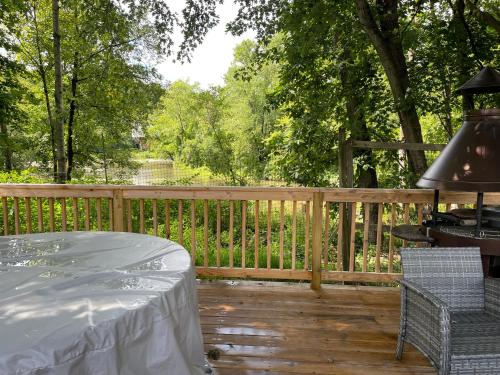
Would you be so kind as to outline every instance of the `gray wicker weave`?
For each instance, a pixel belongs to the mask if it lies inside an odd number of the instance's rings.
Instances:
[[[404,342],[409,342],[422,351],[439,371],[439,375],[458,374],[462,375],[477,374],[500,375],[500,279],[484,279],[482,269],[479,248],[406,248],[401,250],[403,269],[403,278],[401,282],[401,314],[400,331],[396,356],[401,360]]]

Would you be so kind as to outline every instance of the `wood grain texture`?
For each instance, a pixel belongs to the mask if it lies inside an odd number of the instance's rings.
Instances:
[[[260,285],[253,283],[238,285],[216,282],[198,284],[198,292],[201,322],[206,352],[217,349],[221,355],[218,360],[210,360],[218,375],[254,375],[258,374],[277,375],[305,375],[314,374],[327,375],[436,374],[435,370],[424,356],[409,344],[405,345],[405,351],[402,362],[394,358],[399,320],[399,291],[395,288],[381,288],[325,287],[318,293],[301,284]]]

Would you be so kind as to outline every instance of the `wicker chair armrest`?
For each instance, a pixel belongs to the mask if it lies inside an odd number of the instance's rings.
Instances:
[[[494,315],[500,319],[500,278],[485,278],[485,307],[486,311]]]
[[[421,297],[427,300],[437,308],[442,308],[448,311],[448,307],[446,303],[438,297],[432,294],[432,293],[411,281],[403,279],[399,282],[403,285],[408,289],[415,293]]]
[[[451,338],[450,313],[449,308],[445,302],[420,286],[408,280],[402,279],[401,284],[405,289],[407,301],[407,312],[406,316],[407,322],[407,337],[409,341],[425,353],[427,357],[431,359],[434,364],[440,368],[447,368],[450,359],[451,347]]]

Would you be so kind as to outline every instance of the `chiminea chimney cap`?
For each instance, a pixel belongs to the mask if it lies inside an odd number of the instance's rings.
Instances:
[[[497,70],[492,67],[484,67],[480,72],[457,89],[456,92],[463,95],[477,94],[488,93],[493,93],[500,92],[500,74]]]

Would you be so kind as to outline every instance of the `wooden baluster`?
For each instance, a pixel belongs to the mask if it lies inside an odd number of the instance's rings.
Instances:
[[[377,229],[376,257],[375,264],[375,272],[379,273],[380,271],[380,263],[381,251],[383,239],[383,216],[384,204],[379,202],[378,207]]]
[[[296,248],[297,240],[296,242],[297,222],[297,201],[294,200],[292,204],[292,270],[296,270]]]
[[[127,231],[129,232],[133,232],[132,215],[133,211],[132,204],[132,199],[127,199]]]
[[[393,269],[394,247],[394,237],[392,233],[392,230],[396,224],[396,204],[392,202],[391,209],[391,221],[390,228],[389,249],[389,258],[388,271],[389,273],[393,273]]]
[[[244,270],[246,267],[246,225],[247,205],[247,201],[242,201],[242,209],[241,224],[242,228],[241,239],[241,255],[242,257],[241,262],[241,266]]]
[[[404,203],[403,208],[404,206],[404,224],[409,224],[410,222],[410,208],[409,203]],[[408,246],[408,242],[409,241],[405,240],[403,242],[403,247],[404,247]]]
[[[109,221],[109,231],[113,231],[114,229],[114,222],[113,203],[113,199],[109,197],[108,202]]]
[[[155,199],[153,199],[152,204],[153,226],[153,234],[154,236],[158,236],[158,226],[157,207],[157,200]]]
[[[364,216],[364,222],[363,243],[363,257],[362,272],[367,272],[368,258],[369,233],[370,217],[370,208],[371,208],[369,203],[365,203],[364,206],[365,215]]]
[[[217,200],[216,205],[217,216],[216,219],[216,263],[217,267],[220,267],[221,263],[221,205],[220,200]]]
[[[196,203],[194,199],[192,199],[190,208],[191,212],[191,254],[193,262],[193,264],[196,264],[196,219],[195,215],[196,211]]]
[[[271,263],[272,241],[272,230],[271,226],[272,220],[272,200],[268,200],[267,209],[267,252],[266,256],[267,262],[267,269],[271,269]]]
[[[86,231],[90,231],[90,202],[89,198],[85,198],[84,202],[85,218],[85,229]]]
[[[2,197],[3,213],[3,221],[4,231],[4,235],[9,235],[9,231],[8,212],[8,204],[7,197]]]
[[[355,243],[356,221],[356,217],[357,203],[352,201],[351,206],[351,223],[350,244],[350,249],[349,270],[350,272],[354,272],[355,268]]]
[[[54,210],[54,198],[50,197],[48,200],[49,204],[49,228],[50,232],[54,232],[55,230]]]
[[[255,199],[255,215],[254,236],[254,268],[257,269],[259,268],[259,215],[259,201]]]
[[[280,205],[280,255],[279,264],[280,270],[284,270],[284,217],[285,205],[285,201],[281,200]]]
[[[417,219],[418,225],[422,225],[423,221],[423,204],[416,204],[417,214]]]
[[[72,204],[73,222],[73,231],[78,231],[79,227],[79,221],[78,202],[77,198],[73,198],[72,200]]]
[[[234,267],[234,201],[230,201],[230,207],[229,228],[229,267],[232,268]]]
[[[306,201],[305,206],[305,232],[304,253],[304,269],[307,270],[309,269],[309,253],[310,231],[310,201]]]
[[[311,269],[312,271],[310,287],[314,290],[319,290],[321,287],[321,270],[322,252],[323,248],[322,243],[323,217],[323,209],[324,193],[320,192],[313,192],[313,205],[312,248],[312,265]]]
[[[103,230],[102,219],[102,213],[101,198],[97,198],[96,201],[97,220],[97,223],[98,231],[102,231]]]
[[[44,231],[43,216],[43,205],[42,198],[37,198],[37,218],[38,228],[38,232],[42,233]]]
[[[180,198],[178,201],[178,241],[181,246],[183,246],[183,202]]]
[[[337,260],[336,271],[342,271],[343,269],[343,256],[342,251],[344,243],[344,237],[343,239],[344,231],[344,224],[345,205],[342,201],[339,204],[339,218],[338,222],[337,241]]]
[[[167,239],[170,239],[171,232],[170,227],[170,202],[169,200],[165,200],[165,235]]]
[[[158,203],[155,198],[154,200],[153,198],[153,234],[154,236],[158,236]]]
[[[27,228],[27,234],[32,233],[32,221],[31,202],[31,198],[26,196],[25,201],[26,220]]]
[[[20,227],[19,208],[19,199],[18,197],[14,197],[14,218],[15,230],[15,234],[18,235],[20,234]]]
[[[330,222],[330,204],[329,202],[325,202],[325,220],[324,225],[325,223],[324,234],[324,251],[323,258],[324,268],[327,272],[328,271],[329,267],[329,244]]]
[[[205,199],[204,202],[204,248],[203,261],[204,267],[208,267],[209,263],[208,262],[208,257],[209,239],[208,235],[209,215],[209,209],[208,200]]]
[[[140,233],[143,234],[145,233],[145,219],[144,215],[145,209],[145,204],[144,199],[140,199],[139,201],[140,205],[139,219],[140,229]]]
[[[60,202],[61,204],[61,230],[64,232],[68,231],[67,230],[67,213],[66,202],[66,198],[61,198]]]

